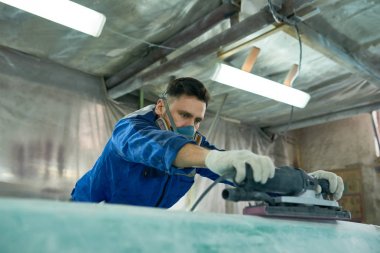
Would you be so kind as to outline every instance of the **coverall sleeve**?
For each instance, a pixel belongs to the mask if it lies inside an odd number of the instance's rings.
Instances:
[[[134,117],[120,120],[116,125],[111,138],[112,145],[116,152],[124,159],[131,162],[138,163],[164,171],[169,174],[173,174],[176,168],[172,165],[176,157],[178,152],[185,144],[194,142],[182,136],[170,131],[161,130],[151,122],[142,118]]]

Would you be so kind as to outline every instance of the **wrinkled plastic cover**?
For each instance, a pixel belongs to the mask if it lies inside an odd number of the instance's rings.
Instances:
[[[140,59],[142,55],[146,55],[151,49],[153,44],[160,44],[182,30],[187,26],[215,9],[221,4],[221,0],[210,0],[206,1],[198,0],[162,0],[158,1],[154,0],[134,1],[136,0],[105,1],[80,0],[75,2],[99,12],[105,15],[107,19],[101,35],[97,38],[36,16],[4,4],[0,2],[1,30],[0,45],[11,48],[52,61],[83,72],[98,76],[108,76],[114,74],[127,64]]]
[[[100,153],[117,119],[128,112],[128,108],[124,108],[106,98],[102,79],[91,76],[14,52],[3,50],[0,53],[0,182],[0,192],[4,195],[11,195],[65,199],[69,198],[69,192],[77,178],[90,168]]]
[[[70,192],[78,178],[91,168],[102,151],[105,144],[111,134],[114,125],[119,118],[137,109],[137,103],[136,98],[129,103],[119,104],[109,99],[105,94],[103,80],[79,72],[25,55],[7,50],[1,50],[0,67],[0,195],[9,196],[48,198],[66,200],[70,199]],[[284,155],[283,143],[279,142],[280,146],[275,149],[275,143],[270,144],[255,128],[220,120],[217,127],[210,137],[210,141],[215,143],[219,148],[228,149],[251,149],[259,153],[267,154],[282,159],[281,164],[285,164],[287,159]],[[225,201],[221,200],[220,193],[216,188],[209,197],[214,196],[206,210],[225,210]],[[206,135],[214,116],[208,114],[200,132]],[[199,178],[195,188],[199,193],[212,181]],[[182,208],[189,207],[183,204]]]
[[[0,45],[53,61],[67,67],[98,76],[110,76],[147,55],[156,44],[160,44],[215,9],[227,1],[211,0],[206,1],[194,0],[159,1],[147,0],[142,2],[130,0],[116,1],[95,1],[83,0],[78,2],[107,15],[107,21],[101,36],[96,39],[71,29],[50,22],[0,3],[1,28]],[[326,47],[325,55],[307,44],[305,36],[301,72],[293,87],[309,93],[313,98],[304,110],[294,110],[294,121],[308,119],[326,114],[380,102],[379,80],[366,81],[361,75],[369,68],[375,71],[373,78],[379,77],[378,68],[380,27],[376,22],[380,8],[377,1],[350,0],[344,1],[314,1],[313,5],[321,9],[319,14],[305,21],[306,25],[320,35],[314,43]],[[211,70],[219,60],[215,52],[209,55],[201,55],[198,61],[189,62],[169,73],[161,74],[149,81],[149,89],[157,95],[159,91],[152,85],[166,84],[169,76],[193,76],[205,81],[214,97],[208,110],[216,112],[225,93],[229,94],[222,115],[265,127],[277,126],[286,124],[289,117],[289,106],[252,94],[228,87],[218,83],[210,82]],[[299,61],[299,47],[297,39],[280,30],[251,44],[262,49],[252,73],[282,83],[291,66]],[[229,19],[226,20],[192,42],[175,49],[168,57],[169,61],[192,47],[213,37],[229,28]],[[268,4],[266,0],[243,0],[239,19],[243,20],[256,13]],[[250,47],[225,60],[237,68],[241,67],[250,49]],[[331,40],[345,50],[329,54]],[[138,78],[129,81],[138,86],[148,84]],[[361,70],[350,70],[349,65],[361,65]]]
[[[127,64],[139,59],[151,49],[144,41],[160,43],[218,6],[221,1],[126,1],[112,2],[112,9],[106,1],[91,1],[91,6],[101,12],[107,11],[108,20],[100,39],[94,39],[73,30],[47,22],[39,18],[1,4],[0,11],[2,17],[0,42],[2,46],[13,48],[39,57],[40,59],[1,48],[0,53],[0,195],[50,198],[66,200],[76,180],[92,167],[111,133],[114,123],[123,115],[137,109],[137,100],[126,100],[127,105],[118,104],[106,97],[102,79],[82,73],[90,73],[98,76],[111,75]],[[310,92],[313,97],[308,107],[301,111],[295,110],[293,121],[353,107],[378,102],[380,98],[380,89],[376,86],[305,45],[301,74],[295,83],[295,87]],[[221,115],[254,123],[261,126],[281,124],[289,120],[290,108],[258,96],[207,81],[218,58],[213,55],[186,65],[171,74],[194,76],[205,82],[214,97],[208,111],[217,112],[225,94],[229,94]],[[314,28],[323,29],[329,24],[357,43],[356,56],[365,56],[371,52],[370,62],[374,62],[380,54],[378,43],[379,27],[375,20],[378,15],[379,5],[372,1],[351,0],[349,5],[345,6],[346,1],[325,1],[320,5],[323,25],[318,25],[319,19],[306,21]],[[273,157],[277,165],[292,164],[292,150],[282,137],[271,142],[252,126],[230,122],[222,119],[218,121],[217,127],[209,139],[219,147],[227,149],[248,149]],[[297,41],[281,31],[259,41],[255,44],[263,50],[253,72],[281,82],[291,65],[298,62],[299,50]],[[241,207],[220,200],[220,192],[225,186],[219,184],[199,206],[199,210],[236,211]],[[199,179],[194,187],[179,205],[183,208],[190,205],[211,181],[206,179]],[[242,1],[242,19],[250,16],[267,4],[266,0],[256,1]],[[147,90],[153,100],[163,90],[168,78],[164,76],[154,80]],[[181,49],[187,49],[214,36],[228,27],[226,22]],[[247,54],[248,49],[228,60],[233,66],[240,67]],[[344,48],[353,49],[353,44],[343,36],[339,39]],[[203,124],[202,131],[206,134],[213,115],[209,115]],[[169,59],[181,53],[179,48]],[[325,38],[321,37],[322,44],[327,44]],[[335,11],[342,4],[343,11]],[[85,5],[89,1],[79,1]]]

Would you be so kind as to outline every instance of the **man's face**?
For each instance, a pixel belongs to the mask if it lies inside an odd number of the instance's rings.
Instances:
[[[182,95],[178,98],[168,98],[167,100],[169,104],[169,108],[175,123],[176,127],[193,126],[197,132],[198,128],[199,130],[200,123],[204,118],[205,113],[206,109],[206,103],[197,99],[195,96]],[[165,112],[164,99],[159,99],[156,106],[155,110],[156,114],[162,117],[169,123],[169,118]]]

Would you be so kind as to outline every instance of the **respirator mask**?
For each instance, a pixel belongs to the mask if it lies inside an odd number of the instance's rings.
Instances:
[[[193,140],[196,133],[194,126],[188,126],[180,127],[176,127],[174,120],[169,109],[169,106],[166,98],[162,97],[161,99],[162,99],[164,104],[166,113],[169,119],[172,131],[177,133],[189,139]],[[161,129],[165,129],[170,130],[170,129],[167,125],[165,120],[163,118],[159,118],[156,122]]]

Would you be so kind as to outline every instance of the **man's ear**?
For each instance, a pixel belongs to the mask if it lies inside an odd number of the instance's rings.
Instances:
[[[158,116],[162,116],[164,114],[165,110],[164,102],[163,99],[158,99],[155,107],[155,112]]]

